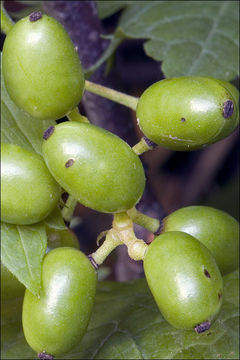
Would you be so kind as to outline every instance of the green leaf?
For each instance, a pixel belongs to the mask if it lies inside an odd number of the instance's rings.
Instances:
[[[55,210],[44,220],[47,226],[48,226],[51,228],[58,230],[63,230],[67,228],[65,224],[62,216],[61,211],[59,208],[59,206],[57,206]]]
[[[233,80],[239,73],[239,22],[238,18],[239,8],[239,2],[235,1],[143,1],[135,1],[124,10],[115,34],[122,32],[125,38],[144,39],[148,40],[144,43],[144,48],[147,55],[158,61],[162,61],[162,70],[167,78],[182,76],[193,75],[210,76],[227,80]],[[114,35],[112,42],[116,39]]]
[[[44,132],[48,127],[52,125],[56,125],[56,122],[47,120],[41,121],[33,118],[29,115],[25,113],[16,106],[10,98],[8,94],[5,86],[3,76],[1,72],[1,141],[7,143],[12,143],[20,146],[28,150],[36,152],[41,155],[42,151],[42,137]]]
[[[133,3],[133,1],[126,0],[120,1],[106,1],[98,0],[97,3],[98,12],[100,19],[104,19],[112,15],[122,9],[130,3]]]
[[[193,331],[184,331],[173,328],[163,319],[155,303],[144,279],[126,283],[108,282],[99,282],[94,311],[88,329],[81,343],[69,353],[61,358],[68,359],[219,359],[239,359],[238,318],[239,302],[238,298],[239,290],[239,272],[235,272],[224,277],[224,301],[222,309],[217,319],[209,331],[198,335]],[[2,344],[2,358],[7,359],[19,358],[20,353],[22,359],[34,358],[35,354],[27,345],[22,332],[20,322],[1,327],[4,340]]]
[[[40,223],[32,225],[23,226],[4,223],[1,223],[1,261],[18,279],[22,283],[35,295],[39,295],[41,283],[41,265],[43,257],[45,254],[47,246],[47,237],[44,223]]]

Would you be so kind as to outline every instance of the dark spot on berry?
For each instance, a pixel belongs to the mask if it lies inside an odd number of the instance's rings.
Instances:
[[[182,117],[181,120],[181,122],[185,122],[186,120],[186,119]]]
[[[93,267],[97,270],[99,266],[98,265],[93,258],[92,255],[89,255],[87,256]]]
[[[204,270],[204,275],[209,278],[211,278],[210,274],[205,268]]]
[[[211,322],[209,321],[205,321],[207,322],[204,322],[200,324],[199,324],[194,328],[196,332],[197,333],[199,334],[204,332],[208,330],[210,328],[211,324]]]
[[[155,148],[157,145],[157,144],[153,142],[145,136],[143,136],[143,138],[146,144],[151,148]]]
[[[218,300],[220,301],[222,297],[222,292],[219,292],[218,295]]]
[[[63,192],[61,196],[62,200],[65,202],[66,202],[69,196],[70,195],[66,192]]]
[[[34,22],[42,18],[42,13],[39,11],[35,12],[34,12],[29,15],[29,20],[32,22]]]
[[[234,105],[232,101],[230,100],[226,100],[228,101],[224,102],[223,107],[223,114],[224,118],[228,118],[232,116],[234,109]]]
[[[46,353],[44,352],[40,353],[38,353],[38,358],[44,360],[53,360],[54,358],[54,356]]]
[[[65,167],[68,168],[72,166],[74,162],[74,160],[73,159],[69,159],[65,164]]]
[[[43,135],[43,139],[46,140],[52,135],[55,129],[55,127],[53,126],[49,126],[51,127],[48,127],[46,131],[45,131]]]

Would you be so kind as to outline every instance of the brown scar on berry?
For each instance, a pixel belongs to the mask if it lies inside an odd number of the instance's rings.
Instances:
[[[54,356],[46,353],[44,352],[40,353],[38,353],[38,358],[42,360],[53,360],[54,358]]]
[[[65,167],[68,168],[72,166],[74,162],[74,160],[73,159],[69,159],[65,164]]]
[[[205,321],[207,322],[204,322],[195,326],[194,330],[199,334],[204,332],[208,330],[211,326],[211,322],[209,321]]]
[[[43,139],[46,140],[52,135],[55,129],[55,127],[53,126],[49,126],[51,127],[48,127],[46,131],[45,131],[43,135]]]
[[[32,22],[34,22],[42,18],[42,13],[39,11],[35,11],[37,12],[32,12],[29,16],[29,20]]]
[[[183,116],[181,119],[181,122],[186,122],[186,120]]]
[[[221,290],[218,294],[218,300],[220,301],[222,297],[222,293]]]
[[[207,269],[204,269],[204,275],[209,278],[211,278],[211,276],[209,272],[208,273]]]
[[[232,116],[234,109],[234,105],[232,101],[230,100],[226,100],[228,101],[224,102],[223,107],[223,114],[224,118],[228,118]]]

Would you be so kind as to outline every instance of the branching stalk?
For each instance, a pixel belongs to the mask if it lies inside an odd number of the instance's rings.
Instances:
[[[93,253],[91,255],[95,262],[98,266],[102,264],[110,253],[118,246],[123,244],[120,240],[116,233],[113,229],[112,229],[107,232],[106,238],[102,245]]]
[[[149,216],[144,214],[139,211],[135,208],[135,207],[127,211],[127,213],[134,223],[135,223],[154,233],[156,233],[158,230],[160,226],[160,220]]]

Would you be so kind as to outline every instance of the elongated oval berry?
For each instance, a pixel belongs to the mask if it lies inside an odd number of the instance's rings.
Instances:
[[[24,298],[22,319],[24,334],[29,345],[38,353],[45,353],[55,356],[63,354],[71,350],[81,339],[86,331],[91,314],[95,296],[97,279],[96,272],[87,257],[80,251],[72,248],[62,247],[50,251],[45,257],[42,266],[42,286],[39,299],[26,289]]]
[[[185,151],[198,149],[204,146],[215,142],[227,136],[235,129],[238,124],[239,120],[237,105],[235,101],[236,96],[231,93],[228,87],[216,79],[200,77],[178,77],[180,78],[167,79],[157,82],[149,87],[140,97],[137,107],[137,116],[141,130],[152,141],[169,149]]]
[[[190,207],[181,208],[167,216],[163,221],[162,226],[162,233],[170,231],[181,231],[189,234],[193,236],[203,243],[211,252],[215,258],[220,270],[223,275],[235,270],[239,265],[239,222],[225,212],[208,206],[188,206]]]
[[[16,145],[2,143],[1,148],[1,220],[8,223],[27,225],[35,223],[40,221],[47,217],[56,206],[60,196],[60,187],[51,175],[46,166],[42,158],[37,154],[24,149]]]
[[[56,125],[50,136],[44,136],[43,149],[44,159],[50,171],[59,184],[70,194],[80,202],[86,206],[101,212],[111,213],[124,211],[134,206],[139,200],[142,195],[145,184],[145,178],[142,164],[138,157],[126,142],[115,135],[105,130],[90,124],[73,122],[66,122]]]
[[[214,258],[208,249],[196,239],[190,235],[182,232],[175,231],[162,234],[155,239],[148,248],[144,258],[144,269],[147,281],[156,302],[163,316],[172,326],[182,329],[195,329],[198,333],[207,330],[218,313],[222,304],[223,290],[223,284],[221,275]]]
[[[8,93],[17,106],[37,119],[51,119],[55,120],[62,117],[78,105],[82,96],[84,85],[84,79],[82,67],[77,53],[68,35],[60,23],[53,18],[46,15],[40,15],[38,12],[22,19],[15,24],[6,37],[3,48],[2,63],[4,79]]]

